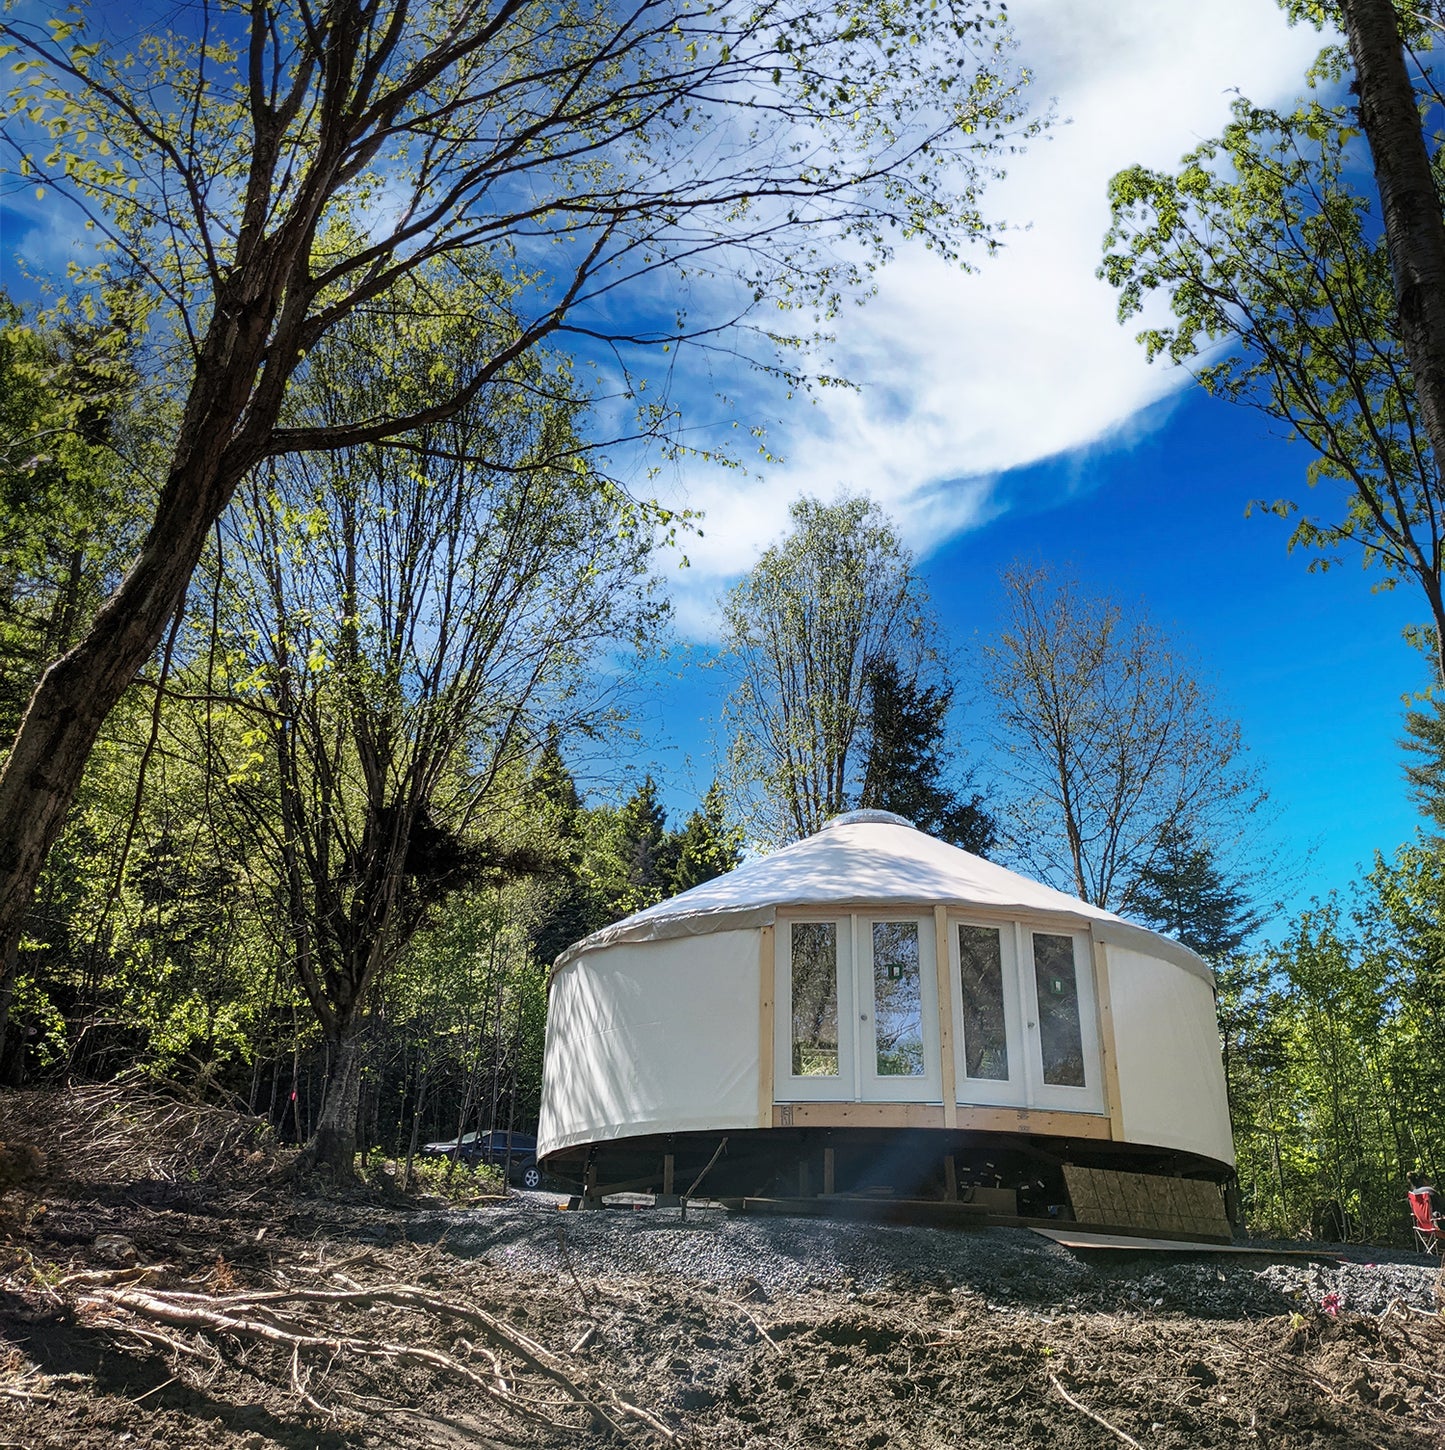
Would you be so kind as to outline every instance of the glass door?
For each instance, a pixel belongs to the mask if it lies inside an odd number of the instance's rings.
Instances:
[[[1033,1106],[1102,1112],[1104,1105],[1090,946],[1088,935],[1023,929],[1029,966],[1021,975],[1028,1044],[1029,1102]]]
[[[941,1081],[933,927],[932,917],[894,916],[866,916],[858,918],[859,968],[854,977],[858,1032],[857,1055],[862,1100],[940,1101]]]
[[[1019,923],[987,923],[952,920],[949,925],[950,970],[955,1018],[955,1068],[958,1103],[1098,1112],[1104,1108],[1090,942],[1087,934],[1036,930]]]
[[[1012,922],[1004,925],[952,921],[950,925],[950,966],[955,1024],[955,1071],[958,1101],[970,1104],[1023,1105],[1027,1099],[1022,1046],[1023,1034],[1016,954],[1016,931]]]
[[[781,1101],[852,1100],[855,1096],[855,1066],[851,919],[845,916],[840,919],[779,921],[776,926],[775,989],[775,1096]]]
[[[775,1096],[781,1101],[942,1101],[933,917],[882,913],[831,918],[779,920],[776,927]]]

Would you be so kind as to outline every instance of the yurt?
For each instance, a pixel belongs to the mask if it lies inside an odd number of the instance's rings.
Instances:
[[[1203,1237],[1223,1235],[1233,1155],[1210,966],[1181,944],[926,835],[890,812],[856,811],[837,817],[814,835],[593,934],[559,956],[551,978],[538,1154],[544,1169],[582,1184],[584,1205],[625,1190],[716,1198],[758,1208],[906,1204],[1025,1222],[1050,1220]]]

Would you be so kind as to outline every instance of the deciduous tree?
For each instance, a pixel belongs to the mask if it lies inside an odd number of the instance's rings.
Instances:
[[[51,660],[72,646],[116,581],[139,536],[140,512],[151,502],[134,466],[138,440],[145,432],[138,420],[137,385],[124,318],[125,294],[112,292],[109,307],[93,322],[71,315],[40,326],[0,292],[0,739],[13,735],[38,677]]]
[[[1438,173],[1422,133],[1421,108],[1440,105],[1428,66],[1407,67],[1401,23],[1422,50],[1430,44],[1424,19],[1385,0],[1289,1],[1291,14],[1342,25],[1348,47],[1327,49],[1311,79],[1333,84],[1349,78],[1359,105],[1333,105],[1314,98],[1285,113],[1239,101],[1224,135],[1191,152],[1174,175],[1136,167],[1115,177],[1109,189],[1113,219],[1101,274],[1120,289],[1121,320],[1138,314],[1155,294],[1168,301],[1175,321],[1140,334],[1149,355],[1196,367],[1206,389],[1282,422],[1317,454],[1307,478],[1319,491],[1308,509],[1291,499],[1266,500],[1260,505],[1282,516],[1298,515],[1291,545],[1322,551],[1321,566],[1342,546],[1354,546],[1393,583],[1404,578],[1420,589],[1431,626],[1417,636],[1431,651],[1437,684],[1445,681],[1445,492],[1439,470],[1445,439],[1445,230]],[[1359,187],[1359,167],[1351,149],[1362,129],[1369,142],[1377,184],[1374,196]]]
[[[1021,862],[1098,906],[1128,913],[1147,873],[1161,862],[1164,843],[1186,831],[1232,842],[1264,796],[1246,762],[1238,724],[1217,714],[1192,665],[1140,609],[1130,613],[1109,597],[1089,595],[1074,578],[1018,564],[1004,573],[1005,609],[1002,629],[984,651],[985,675],[997,723],[997,770],[1007,793],[999,819],[1005,848]]]
[[[1426,69],[1406,54],[1404,28],[1423,50],[1429,48],[1432,18],[1412,6],[1398,8],[1392,0],[1338,0],[1337,15],[1344,29],[1353,66],[1358,119],[1370,147],[1391,270],[1400,342],[1411,373],[1422,426],[1436,458],[1445,457],[1445,219],[1435,166],[1423,132],[1421,105],[1440,102]],[[1308,3],[1303,8],[1334,20],[1337,7]],[[1411,75],[1412,65],[1420,79],[1419,90]]]
[[[1320,1219],[1349,1223],[1370,1240],[1409,1242],[1402,1204],[1409,1173],[1422,1172],[1436,1178],[1445,1159],[1445,999],[1442,945],[1445,941],[1445,862],[1436,846],[1416,844],[1375,865],[1344,902],[1333,897],[1300,914],[1280,944],[1228,962],[1219,973],[1219,1004],[1241,1185],[1256,1229],[1291,1234],[1321,1230]]]
[[[0,954],[8,981],[23,916],[102,722],[178,612],[210,531],[243,479],[271,459],[368,447],[441,424],[469,407],[547,339],[587,336],[624,361],[623,391],[636,397],[626,349],[708,340],[776,300],[824,313],[887,256],[895,236],[921,235],[951,257],[962,239],[987,233],[976,199],[1005,135],[1020,130],[1020,82],[990,0],[871,0],[851,9],[799,0],[694,7],[680,0],[557,6],[544,0],[395,0],[317,5],[310,0],[249,0],[185,10],[173,29],[146,29],[142,11],[70,12],[41,24],[30,10],[7,13],[0,34],[16,80],[4,110],[13,170],[52,198],[70,199],[103,248],[78,262],[101,285],[114,255],[146,280],[152,377],[173,406],[152,523],[123,581],[79,639],[40,679],[0,776]],[[403,307],[395,287],[421,268],[452,268],[485,295],[488,347],[409,406],[286,419],[287,393],[333,331],[362,309],[399,322],[438,305],[417,288]],[[685,291],[725,301],[695,317],[650,300]],[[639,402],[641,432],[665,431],[671,405],[651,392]],[[772,327],[736,333],[766,341],[782,340]]]
[[[463,410],[389,443],[296,456],[252,473],[224,527],[217,574],[225,674],[238,708],[254,716],[253,756],[234,763],[233,776],[265,800],[253,818],[266,834],[286,911],[296,972],[331,1050],[332,1071],[312,1148],[315,1160],[349,1172],[354,1149],[360,1029],[378,986],[434,907],[452,893],[536,864],[488,813],[554,712],[576,711],[579,674],[597,646],[634,641],[660,617],[647,573],[652,534],[648,513],[573,465],[573,412],[561,403],[539,404],[543,367],[535,356],[514,362],[510,392],[494,386]],[[355,320],[334,333],[287,415],[298,428],[342,414],[419,410],[429,389],[468,369],[490,341],[457,292],[450,319],[378,329]]]
[[[735,792],[751,834],[777,844],[811,834],[858,801],[866,761],[870,662],[890,659],[900,678],[914,685],[932,658],[926,598],[909,552],[878,504],[852,496],[829,504],[805,497],[792,505],[793,530],[769,549],[724,600],[725,642],[739,679],[728,707]]]

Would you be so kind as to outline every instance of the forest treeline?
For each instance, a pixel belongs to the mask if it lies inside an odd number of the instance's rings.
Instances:
[[[1434,840],[1407,845],[1391,860],[1379,856],[1362,882],[1298,915],[1276,945],[1215,959],[1220,1025],[1239,1177],[1249,1224],[1254,1233],[1412,1244],[1404,1198],[1412,1173],[1435,1182],[1445,1157],[1445,844]]]
[[[1351,897],[1307,911],[1274,947],[1254,948],[1273,878],[1249,869],[1250,831],[1264,797],[1233,725],[1218,715],[1191,659],[1146,619],[1048,569],[1017,568],[1004,576],[1002,623],[982,657],[999,705],[962,770],[954,675],[913,560],[879,506],[860,498],[798,504],[792,527],[724,601],[736,687],[724,720],[732,743],[723,775],[679,822],[669,823],[651,775],[614,799],[589,800],[567,765],[568,738],[594,758],[618,747],[626,709],[596,651],[637,651],[666,614],[627,502],[600,518],[556,481],[533,428],[480,419],[489,447],[530,461],[513,471],[450,466],[457,444],[346,460],[320,477],[272,471],[242,496],[216,533],[182,618],[107,725],[28,922],[0,1071],[7,1084],[144,1071],[264,1115],[285,1141],[315,1141],[343,1048],[354,1056],[349,1149],[408,1159],[420,1143],[482,1125],[534,1128],[539,1105],[548,970],[556,955],[592,931],[707,879],[858,804],[897,810],[963,847],[1011,862],[1175,935],[1213,962],[1244,1203],[1256,1231],[1399,1237],[1404,1176],[1434,1170],[1445,1147],[1445,849],[1426,839],[1377,864]],[[5,456],[5,590],[0,605],[0,710],[14,723],[34,677],[103,594],[122,558],[129,497],[109,464],[116,433],[138,428],[135,384],[107,336],[30,327],[13,307],[0,340],[0,390],[15,439],[40,436],[50,412],[88,395],[88,412],[54,456]],[[1413,714],[1416,794],[1436,801],[1431,711]],[[1092,722],[1060,768],[1038,736],[1053,719]],[[800,710],[811,687],[850,709]],[[527,646],[506,642],[517,615]]]
[[[803,385],[833,316],[908,236],[951,258],[997,237],[979,199],[1000,158],[1039,131],[1003,15],[971,0],[838,7],[617,9],[335,6],[321,25],[301,0],[118,38],[79,7],[44,25],[21,13],[0,20],[12,78],[2,114],[19,175],[74,205],[98,240],[27,309],[0,301],[0,918],[0,1076],[8,1082],[143,1069],[262,1112],[317,1165],[348,1173],[358,1147],[405,1155],[429,1135],[536,1118],[548,963],[581,935],[862,805],[900,811],[930,831],[1176,935],[1214,962],[1245,1209],[1257,1229],[1399,1236],[1406,1174],[1445,1172],[1445,848],[1427,836],[1258,947],[1274,888],[1261,843],[1262,781],[1197,661],[1149,617],[1059,568],[1026,561],[1003,570],[999,621],[968,666],[978,711],[962,734],[958,670],[899,531],[865,495],[796,501],[789,530],[720,601],[731,694],[718,782],[671,826],[652,777],[589,800],[567,762],[619,753],[630,669],[663,639],[669,609],[655,554],[695,522],[620,485],[609,450],[688,454],[690,434],[667,383],[682,347]],[[1174,318],[1141,336],[1150,357],[1205,358],[1204,386],[1288,425],[1335,488],[1262,506],[1296,521],[1294,544],[1331,555],[1349,548],[1428,604],[1432,698],[1411,715],[1412,781],[1428,820],[1445,820],[1445,557],[1438,458],[1445,445],[1445,220],[1421,119],[1440,116],[1424,20],[1388,0],[1285,5],[1296,19],[1341,24],[1293,113],[1236,103],[1230,127],[1167,174],[1135,168],[1114,179],[1104,268],[1126,319],[1162,301]],[[715,145],[756,119],[763,90],[772,124],[812,136],[809,146]],[[608,361],[592,382],[563,344],[583,341]],[[1350,158],[1361,130],[1372,147],[1374,191]],[[656,315],[664,277],[690,304]],[[773,303],[798,323],[755,325]]]

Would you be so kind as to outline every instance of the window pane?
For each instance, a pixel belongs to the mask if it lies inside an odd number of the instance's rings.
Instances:
[[[873,922],[876,1069],[879,1076],[923,1076],[924,1064],[920,970],[919,930],[917,921]]]
[[[964,1072],[969,1078],[1002,1081],[1009,1079],[1000,934],[996,929],[960,924],[958,930],[963,1009]]]
[[[793,923],[791,927],[792,1067],[794,1076],[838,1076],[837,931],[836,923]]]
[[[1080,1016],[1072,936],[1033,933],[1033,949],[1039,1020],[1040,1042],[1044,1081],[1051,1085],[1085,1086]]]

